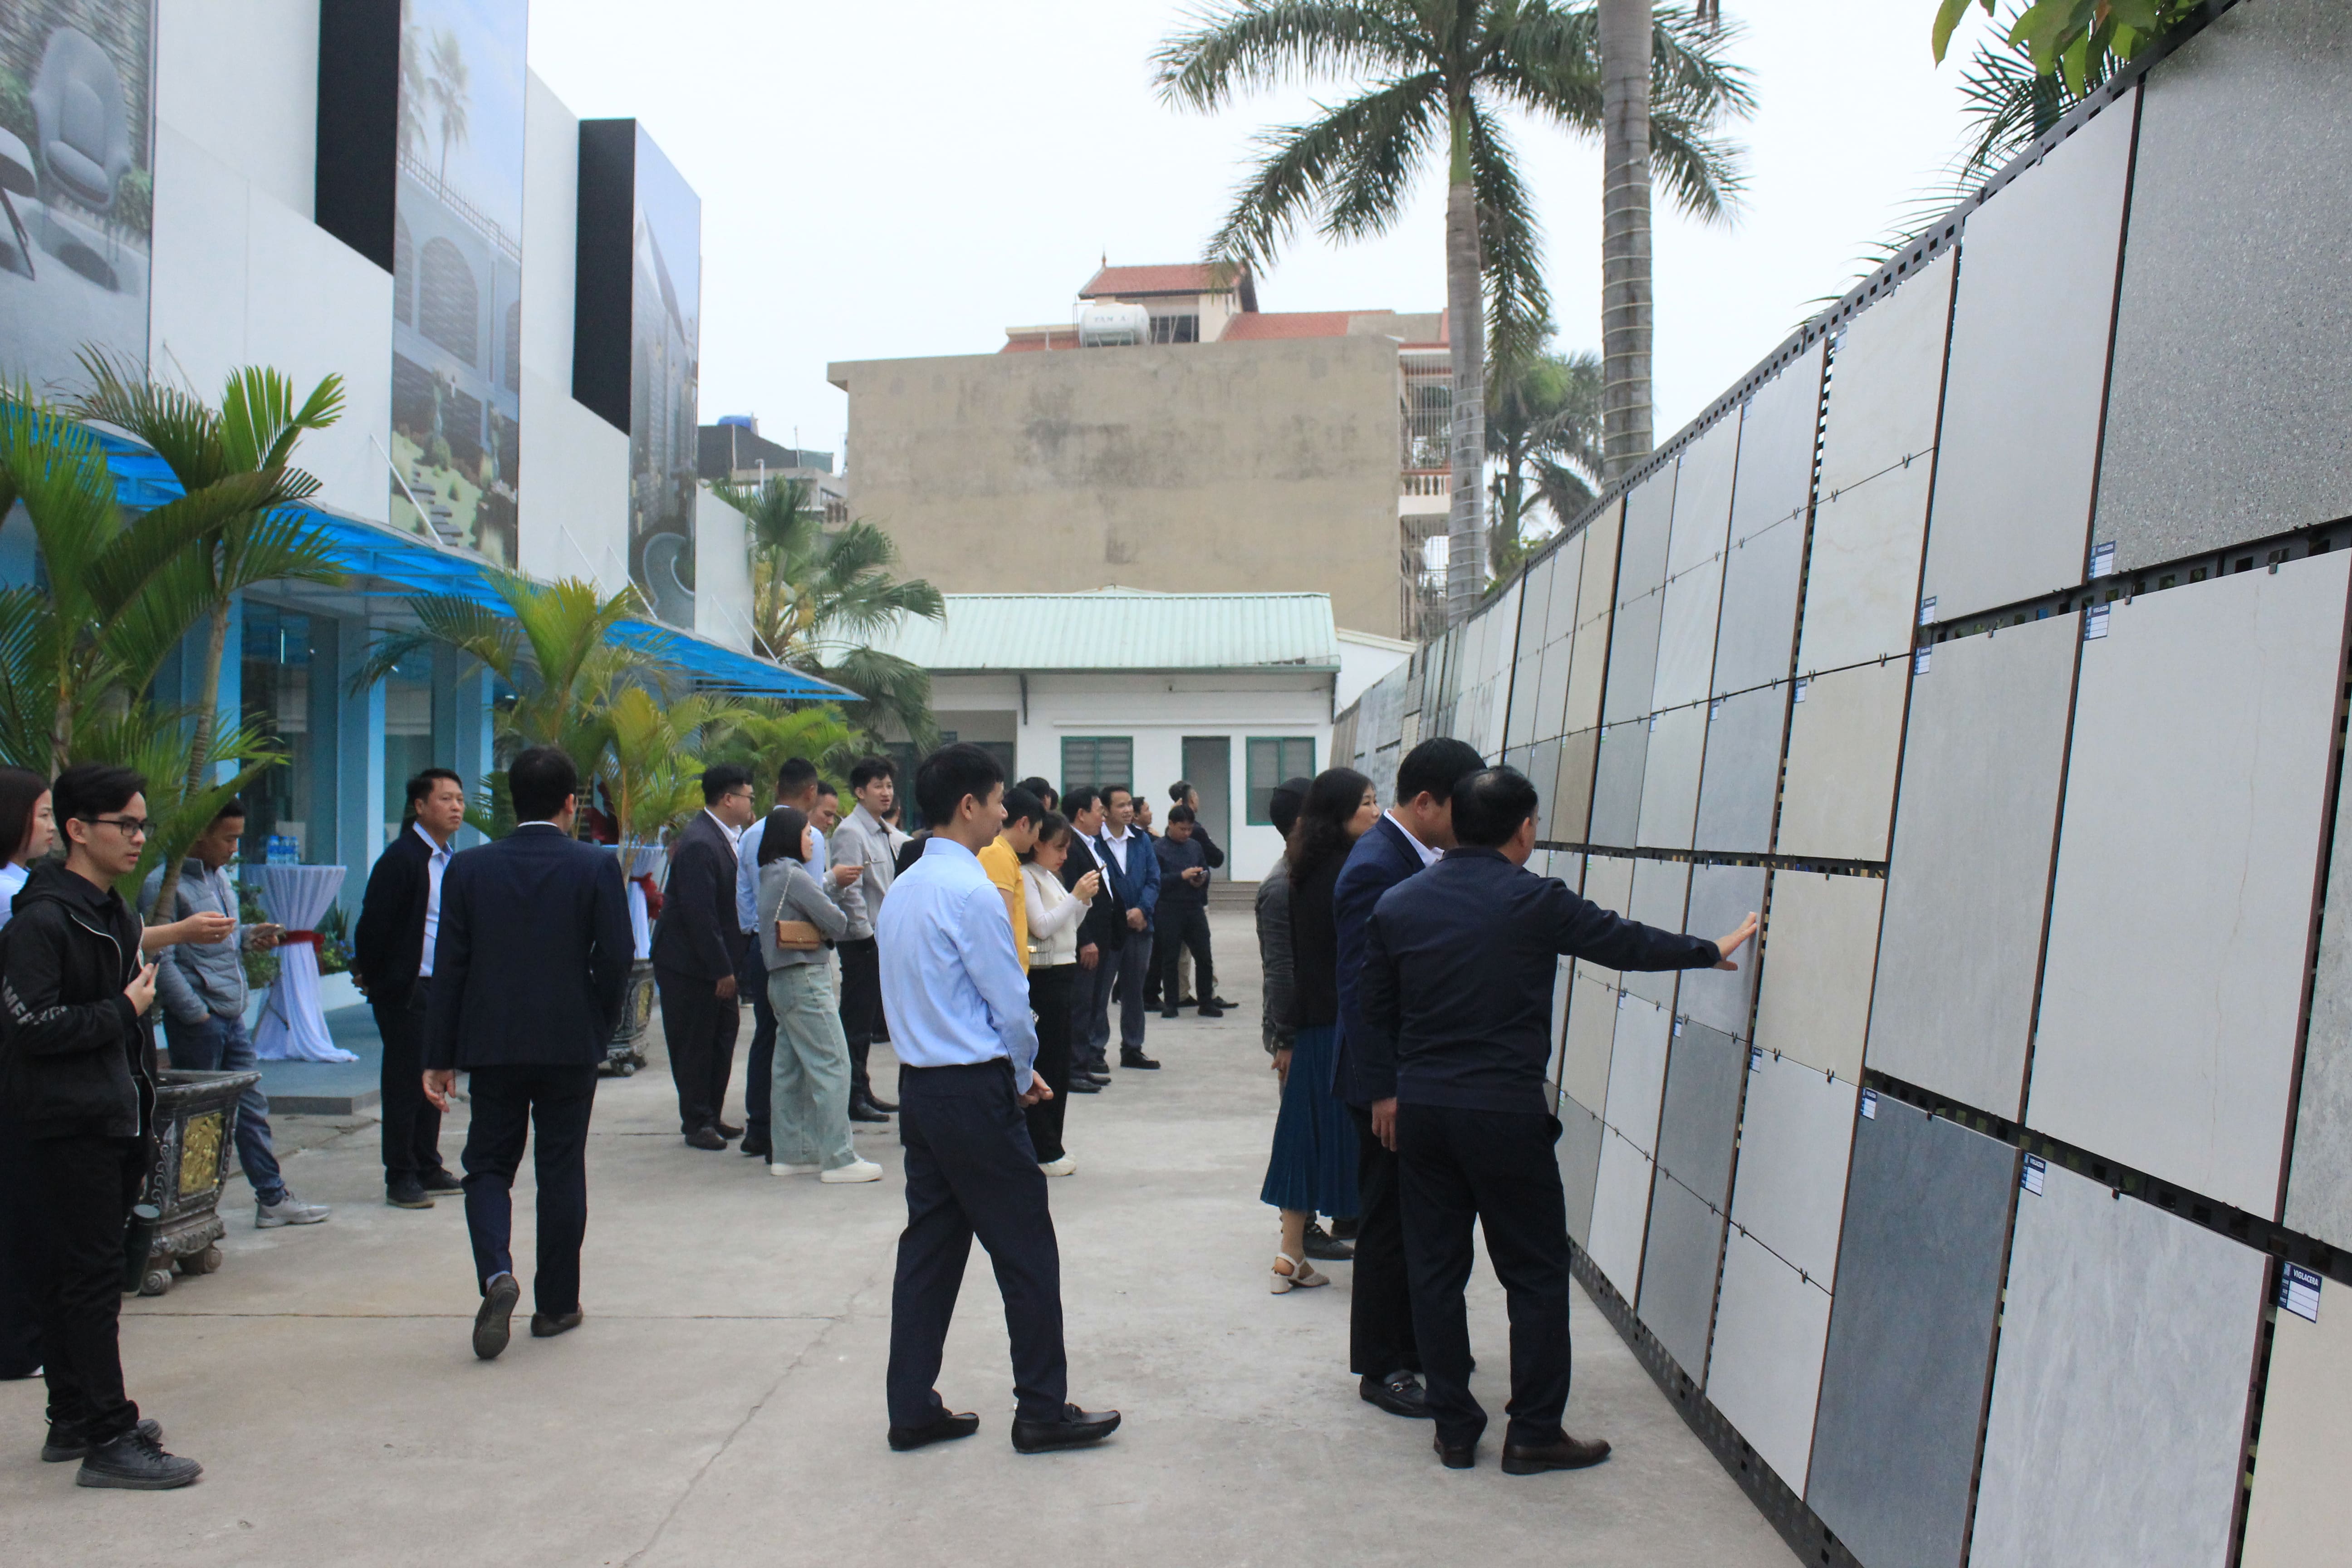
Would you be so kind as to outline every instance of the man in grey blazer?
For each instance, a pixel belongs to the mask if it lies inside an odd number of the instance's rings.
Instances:
[[[834,833],[831,848],[834,867],[858,867],[862,875],[844,890],[842,903],[849,917],[848,933],[835,945],[840,961],[840,1018],[851,1055],[850,1115],[853,1121],[883,1122],[898,1105],[877,1099],[873,1090],[867,1064],[873,1041],[887,1037],[876,926],[893,879],[896,851],[887,817],[896,801],[896,765],[887,757],[872,754],[853,765],[848,778],[856,805]]]

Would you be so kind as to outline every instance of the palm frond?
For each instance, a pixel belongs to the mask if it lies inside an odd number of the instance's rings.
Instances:
[[[1311,224],[1338,237],[1335,223],[1345,221],[1349,237],[1394,223],[1399,212],[1378,216],[1367,203],[1385,164],[1432,145],[1444,126],[1443,79],[1424,72],[1387,84],[1309,122],[1270,128],[1252,139],[1258,154],[1254,171],[1235,188],[1229,210],[1207,245],[1211,259],[1265,268],[1297,230]],[[1391,181],[1400,195],[1410,185],[1410,167],[1395,173]]]
[[[284,468],[299,435],[331,426],[341,415],[344,400],[341,377],[331,374],[321,380],[299,409],[295,406],[292,380],[275,369],[247,366],[231,373],[224,392],[221,413],[224,446],[233,468],[249,471],[270,471]]]
[[[1164,101],[1206,111],[1220,108],[1239,93],[1271,88],[1290,78],[1373,73],[1409,74],[1437,64],[1417,8],[1400,0],[1240,0],[1192,13],[1190,27],[1171,37],[1153,53],[1154,82]]]
[[[1531,198],[1517,175],[1516,156],[1502,127],[1474,103],[1470,121],[1470,155],[1474,187],[1477,195],[1482,258],[1487,300],[1487,335],[1492,357],[1502,362],[1534,352],[1549,331],[1549,296],[1542,274],[1542,244]]]
[[[203,489],[232,471],[223,439],[220,416],[192,392],[151,380],[136,360],[88,347],[79,356],[91,387],[67,405],[79,417],[115,426],[148,445],[163,460],[186,491]]]

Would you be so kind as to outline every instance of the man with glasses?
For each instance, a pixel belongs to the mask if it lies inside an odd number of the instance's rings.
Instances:
[[[701,783],[707,809],[671,842],[668,880],[651,952],[685,1142],[695,1150],[721,1151],[745,1130],[721,1121],[740,1021],[738,977],[746,948],[736,906],[739,837],[756,815],[751,774],[740,765],[720,764],[704,771]]]

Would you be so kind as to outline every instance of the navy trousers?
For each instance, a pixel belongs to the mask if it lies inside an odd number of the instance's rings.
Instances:
[[[466,1215],[479,1286],[500,1273],[513,1273],[511,1187],[528,1137],[532,1146],[537,1190],[537,1268],[533,1294],[537,1310],[553,1317],[579,1308],[580,1253],[588,1215],[584,1152],[596,1085],[594,1067],[486,1066],[470,1068],[471,1120],[462,1160]]]
[[[748,994],[752,1003],[754,1028],[747,1060],[744,1095],[747,1142],[753,1136],[765,1141],[771,1132],[773,1060],[779,1025],[768,994],[768,973],[757,939],[752,939],[738,980],[739,995]]]
[[[900,1128],[908,1220],[899,1242],[894,1283],[887,1394],[891,1426],[915,1429],[933,1423],[945,1409],[936,1388],[946,1336],[975,1236],[988,1251],[1004,1306],[1020,1418],[1061,1420],[1067,1399],[1057,1243],[1048,1206],[1047,1179],[1040,1171],[1008,1063],[1002,1058],[979,1065],[929,1068],[900,1068]]]

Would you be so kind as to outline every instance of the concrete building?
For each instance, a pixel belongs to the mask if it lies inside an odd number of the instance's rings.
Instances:
[[[832,453],[782,446],[759,435],[756,416],[725,416],[717,424],[701,426],[698,434],[698,478],[705,482],[728,481],[741,485],[756,485],[774,479],[799,479],[812,488],[815,502],[823,507],[828,526],[847,521],[845,479],[835,471]]]
[[[1266,794],[1284,778],[1329,766],[1332,716],[1411,655],[1412,644],[1336,627],[1330,599],[1322,594],[1157,594],[1117,587],[1084,594],[948,595],[944,621],[910,620],[880,647],[932,672],[934,713],[946,735],[993,750],[1013,778],[1040,775],[1060,787],[1122,783],[1150,797],[1164,815],[1171,784],[1187,779],[1202,792],[1203,821],[1230,856],[1221,877],[1255,882],[1281,854],[1281,840],[1266,816]]]
[[[1081,592],[1115,583],[1167,593],[1311,593],[1328,595],[1339,626],[1384,637],[1412,633],[1429,602],[1427,542],[1443,537],[1448,504],[1444,431],[1450,403],[1443,313],[1260,311],[1251,276],[1197,266],[1104,268],[1080,292],[1072,323],[1012,328],[997,354],[835,363],[827,375],[849,395],[846,465],[849,510],[891,533],[907,569],[952,593]]]

